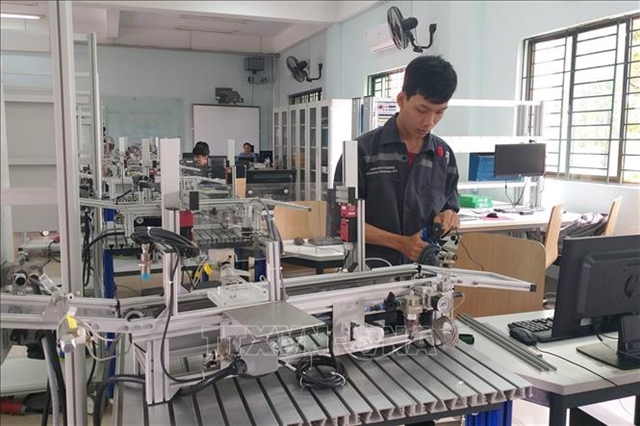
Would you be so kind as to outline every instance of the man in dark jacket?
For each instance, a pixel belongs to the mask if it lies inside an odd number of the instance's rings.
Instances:
[[[415,261],[427,244],[421,238],[421,229],[430,227],[434,222],[441,224],[445,233],[458,228],[460,224],[457,214],[459,210],[457,189],[458,175],[456,160],[453,151],[443,140],[432,133],[433,129],[442,118],[457,85],[457,76],[450,63],[438,56],[420,56],[412,61],[405,70],[403,88],[396,99],[401,110],[384,125],[358,138],[358,197],[365,200],[365,216],[366,258],[381,257],[393,264],[399,264]],[[342,159],[337,166],[335,183],[342,185]]]

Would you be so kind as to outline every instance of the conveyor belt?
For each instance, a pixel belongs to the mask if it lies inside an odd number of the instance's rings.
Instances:
[[[143,394],[139,387],[123,387],[122,425],[146,424],[153,425],[201,425],[205,424],[226,425],[329,425],[351,425],[406,420],[414,416],[446,417],[455,413],[477,412],[505,401],[523,398],[532,394],[531,384],[494,362],[464,343],[460,343],[457,347],[440,350],[435,357],[417,351],[413,355],[398,354],[372,361],[358,361],[345,356],[339,358],[349,372],[349,380],[345,386],[330,390],[309,390],[301,388],[294,374],[286,368],[281,368],[275,373],[258,378],[237,377],[224,380],[192,397],[174,398],[170,403],[151,406],[144,405]],[[299,343],[313,346],[307,338]]]

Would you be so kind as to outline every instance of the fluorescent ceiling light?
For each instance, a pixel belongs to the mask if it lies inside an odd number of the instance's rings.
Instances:
[[[4,13],[0,13],[0,18],[6,18],[21,19],[36,20],[43,19],[41,15],[24,14]]]
[[[198,28],[185,27],[181,26],[177,26],[173,28],[176,30],[186,31],[201,32],[205,32],[221,34],[232,35],[237,34],[237,31],[231,30],[218,30],[214,29]]]
[[[186,14],[180,14],[180,19],[196,20],[215,21],[231,23],[235,23],[245,25],[249,22],[248,21],[240,19],[227,18],[223,18],[215,16],[202,15]]]

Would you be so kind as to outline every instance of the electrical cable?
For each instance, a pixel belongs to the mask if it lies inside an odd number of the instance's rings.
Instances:
[[[600,342],[608,349],[614,352],[615,353],[619,353],[625,356],[639,360],[640,360],[640,356],[634,355],[630,353],[622,351],[620,351],[607,345],[607,344],[602,338],[600,333],[597,333],[596,335]],[[607,338],[611,339],[613,338],[609,337]]]
[[[218,371],[190,387],[181,388],[177,393],[177,395],[184,396],[192,396],[211,385],[212,385],[225,378],[232,375],[238,375],[246,373],[246,363],[240,359],[234,359],[234,361],[228,366]]]
[[[375,261],[382,262],[388,265],[389,266],[393,266],[389,261],[383,258],[377,257],[373,257],[371,258],[366,258],[365,260],[365,264],[369,261]]]
[[[109,386],[116,383],[129,382],[140,384],[142,385],[144,390],[145,381],[144,377],[132,375],[123,374],[121,375],[115,375],[110,377],[101,384],[98,388],[96,394],[96,398],[94,406],[93,419],[93,426],[100,426],[101,422],[102,408],[102,400],[105,392]]]
[[[538,346],[533,346],[538,352],[556,357],[560,359],[583,369],[595,375],[623,391],[630,393],[630,396],[636,396],[636,392],[625,388],[623,385],[619,385],[596,372],[576,362],[570,360],[560,355],[540,349]]]
[[[97,363],[97,360],[94,356],[91,369],[88,377],[86,386],[88,387],[90,384],[93,378],[95,371]],[[92,343],[94,352],[95,354],[97,351],[97,347],[95,341],[92,340],[91,345]]]
[[[482,271],[485,271],[485,268],[483,264],[475,260],[469,251],[464,243],[463,239],[460,235],[458,231],[456,229],[456,238],[457,240],[460,244],[471,261],[480,267]]]
[[[347,382],[348,373],[345,367],[333,357],[324,355],[315,355],[300,360],[295,367],[285,361],[279,360],[280,364],[290,369],[299,378],[300,384],[303,388],[318,389],[329,389],[341,387]],[[320,377],[315,377],[309,373],[315,367],[319,366],[330,367],[333,369],[326,378]]]

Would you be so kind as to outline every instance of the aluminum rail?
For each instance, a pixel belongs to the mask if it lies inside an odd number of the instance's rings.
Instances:
[[[502,333],[490,326],[484,324],[476,320],[465,314],[457,315],[457,320],[473,329],[501,347],[514,355],[527,364],[541,372],[557,371],[556,367],[544,360],[540,358],[530,351],[515,343],[506,337]]]

